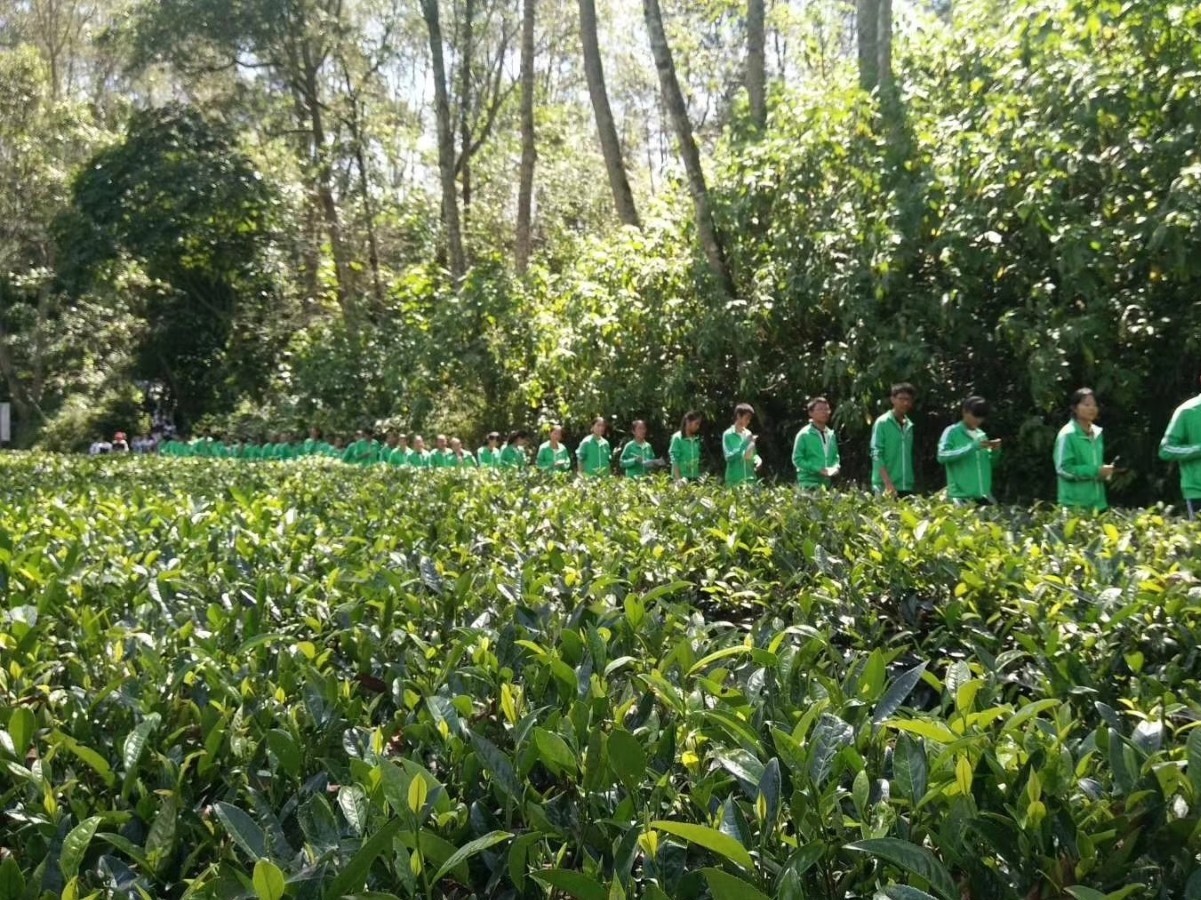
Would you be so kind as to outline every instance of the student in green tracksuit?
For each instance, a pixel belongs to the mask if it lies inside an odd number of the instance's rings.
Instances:
[[[892,386],[890,397],[892,409],[878,417],[873,424],[871,435],[872,487],[875,493],[893,496],[907,496],[914,492],[913,424],[908,414],[913,410],[916,389],[910,383],[900,383]]]
[[[1101,428],[1094,424],[1100,411],[1094,393],[1090,388],[1081,388],[1073,393],[1070,403],[1073,419],[1059,431],[1054,448],[1054,461],[1058,484],[1058,504],[1064,507],[1102,511],[1108,507],[1105,484],[1114,473],[1114,466],[1104,464],[1104,442]]]
[[[672,435],[669,447],[669,458],[671,465],[672,478],[677,484],[689,481],[694,481],[700,478],[701,443],[699,434],[703,421],[702,413],[689,410],[682,419],[680,429]]]
[[[524,469],[528,464],[528,458],[524,448],[528,438],[524,431],[513,431],[509,435],[505,446],[501,452],[499,467],[505,469]]]
[[[351,464],[363,466],[370,465],[378,460],[379,446],[372,436],[365,429],[361,429],[355,433],[357,438],[344,451],[342,457],[343,461]],[[284,447],[281,439],[273,446],[272,459],[283,459]]]
[[[397,433],[395,444],[388,455],[386,461],[390,466],[401,468],[409,466],[410,451],[408,445],[408,436],[403,433]]]
[[[568,474],[571,470],[571,454],[569,450],[562,442],[562,426],[554,425],[551,429],[547,440],[540,445],[537,452],[535,464],[540,471],[555,474]]]
[[[310,428],[309,437],[305,439],[301,447],[301,451],[303,455],[308,456],[319,455],[321,446],[324,443],[322,430],[315,426]]]
[[[456,437],[451,437],[449,445],[450,468],[473,468],[477,466],[477,462],[471,452],[463,449],[461,440]]]
[[[751,484],[757,480],[756,470],[761,461],[756,452],[756,436],[750,432],[749,426],[754,415],[754,409],[750,404],[740,403],[734,409],[734,424],[723,433],[722,442],[725,465],[725,481],[727,485]]]
[[[632,424],[633,439],[626,444],[620,456],[619,463],[622,470],[628,477],[638,478],[650,474],[657,462],[652,445],[646,440],[647,430],[646,421],[639,419]]]
[[[961,408],[962,420],[944,430],[937,446],[937,461],[946,468],[948,497],[958,505],[973,503],[993,503],[992,488],[993,467],[1000,454],[1001,439],[990,440],[982,427],[988,412],[987,402],[980,396],[971,396],[964,401]]]
[[[497,432],[491,432],[486,437],[486,443],[478,449],[476,456],[480,468],[496,468],[500,467],[501,449],[500,445],[501,435]]]
[[[432,468],[432,457],[430,452],[426,450],[423,437],[419,434],[415,434],[412,439],[412,448],[408,458],[408,465],[413,468],[422,469],[427,469]]]
[[[448,437],[444,434],[437,434],[435,440],[435,448],[430,454],[430,468],[440,469],[452,467],[452,463]]]
[[[1160,443],[1159,455],[1162,460],[1179,463],[1181,490],[1186,503],[1190,520],[1194,519],[1201,510],[1201,394],[1183,403],[1176,409]]]
[[[819,396],[811,399],[807,406],[810,422],[800,429],[794,441],[792,460],[797,473],[797,483],[800,488],[808,490],[825,490],[831,487],[833,478],[840,470],[840,458],[836,436],[828,426],[832,413],[831,407],[827,399]]]
[[[586,477],[603,477],[611,474],[611,448],[605,436],[606,422],[603,417],[595,417],[591,427],[591,434],[578,445],[576,455],[580,474]]]

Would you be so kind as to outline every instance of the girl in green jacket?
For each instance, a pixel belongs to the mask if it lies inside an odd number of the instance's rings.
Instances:
[[[571,454],[567,447],[562,444],[562,428],[558,425],[553,425],[550,431],[548,439],[540,445],[536,457],[536,466],[540,471],[556,474],[565,474],[571,472]]]
[[[647,426],[644,420],[637,420],[632,424],[633,439],[627,443],[623,449],[619,460],[621,468],[625,475],[636,478],[646,476],[658,465],[652,445],[646,440]]]
[[[699,435],[703,420],[702,414],[695,411],[689,411],[683,417],[680,430],[672,435],[669,447],[669,456],[673,478],[678,484],[689,481],[694,481],[700,478],[701,441]]]
[[[1061,429],[1055,442],[1054,461],[1058,484],[1058,504],[1064,507],[1099,511],[1107,508],[1106,483],[1114,473],[1114,466],[1104,464],[1104,442],[1101,428],[1094,424],[1100,410],[1094,393],[1090,388],[1079,388],[1071,397],[1072,420]]]

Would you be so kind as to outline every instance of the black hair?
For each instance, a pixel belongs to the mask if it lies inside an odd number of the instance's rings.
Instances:
[[[824,403],[829,406],[829,402],[825,396],[815,396],[808,401],[807,406],[807,410],[810,414],[817,405]]]
[[[987,401],[982,397],[977,395],[973,395],[964,400],[962,406],[962,411],[975,417],[983,419],[988,415],[989,409]]]
[[[916,390],[913,384],[906,382],[901,382],[892,385],[890,392],[890,397],[895,397],[903,394],[907,394],[912,398],[916,397]]]
[[[689,410],[684,415],[681,421],[680,430],[681,434],[687,434],[687,425],[691,422],[703,422],[704,417],[703,414],[695,410]]]
[[[485,440],[487,442],[495,441],[498,443],[501,441],[502,437],[499,432],[494,431],[487,434]]]
[[[748,403],[738,403],[734,410],[734,415],[736,419],[746,415],[754,415],[754,409],[752,405]]]
[[[1074,412],[1077,406],[1088,397],[1096,397],[1093,389],[1086,387],[1081,387],[1072,393],[1069,403],[1070,409]]]

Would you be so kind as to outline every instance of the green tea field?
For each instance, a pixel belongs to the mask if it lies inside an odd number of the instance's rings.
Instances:
[[[925,500],[897,503],[856,495],[804,496],[786,488],[734,491],[718,486],[673,487],[665,480],[549,484],[530,474],[358,470],[325,460],[253,465],[221,460],[75,459],[12,453],[0,459],[0,900],[55,898],[626,898],[980,900],[1201,899],[1201,529],[1154,510],[1076,517],[1058,510],[960,509]]]

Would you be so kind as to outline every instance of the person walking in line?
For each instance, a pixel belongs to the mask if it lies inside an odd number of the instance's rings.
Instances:
[[[961,408],[962,421],[945,429],[940,438],[937,451],[937,460],[946,469],[948,497],[959,506],[974,503],[995,503],[992,493],[992,477],[994,465],[999,457],[1001,443],[1000,439],[989,439],[982,427],[988,412],[987,402],[981,396],[971,396],[964,401]]]
[[[541,471],[552,474],[568,474],[571,470],[571,454],[567,447],[562,444],[562,428],[558,425],[553,425],[550,430],[547,441],[543,442],[538,449],[535,462],[537,468]]]
[[[462,445],[462,441],[457,437],[452,437],[449,442],[449,446],[450,468],[473,468],[477,466],[477,462],[472,453],[464,449]]]
[[[724,459],[726,464],[725,479],[727,485],[754,484],[757,480],[756,468],[762,463],[756,452],[756,436],[750,432],[749,427],[754,415],[754,408],[749,403],[739,403],[734,409],[734,422],[723,434],[722,442]]]
[[[520,430],[509,433],[506,445],[501,452],[499,464],[500,468],[509,469],[522,469],[528,465],[528,458],[524,448],[527,441],[527,434]]]
[[[640,419],[635,421],[632,426],[633,438],[624,447],[619,459],[620,466],[625,475],[632,478],[639,478],[647,475],[662,463],[656,460],[654,449],[646,439],[647,433],[647,423]]]
[[[699,435],[703,420],[702,414],[695,411],[687,411],[683,417],[679,430],[672,435],[669,447],[669,458],[671,465],[672,478],[677,484],[699,480],[700,474],[701,443]]]
[[[1106,486],[1114,471],[1114,465],[1104,463],[1104,441],[1101,427],[1094,425],[1100,411],[1094,393],[1090,388],[1081,388],[1073,393],[1070,403],[1072,418],[1059,432],[1054,447],[1054,461],[1058,487],[1058,504],[1067,508],[1102,511],[1108,508]]]
[[[501,458],[501,435],[494,431],[487,435],[485,444],[479,448],[476,455],[478,464],[481,468],[499,468]]]
[[[1201,512],[1201,393],[1177,407],[1166,429],[1159,446],[1159,456],[1163,461],[1176,462],[1179,466],[1181,487],[1191,521]]]
[[[586,477],[603,477],[611,474],[611,451],[609,443],[604,436],[607,426],[605,418],[597,416],[593,421],[590,434],[578,446],[576,453],[579,473]]]
[[[794,441],[792,459],[797,475],[797,483],[800,488],[808,490],[828,490],[832,485],[832,479],[840,472],[840,458],[836,436],[828,426],[833,411],[826,397],[819,396],[811,399],[807,405],[810,420],[798,433]]]
[[[914,441],[913,424],[909,414],[913,408],[916,391],[913,385],[908,383],[893,384],[890,393],[891,409],[880,416],[874,422],[871,433],[872,487],[875,493],[896,497],[910,496],[914,490]]]

